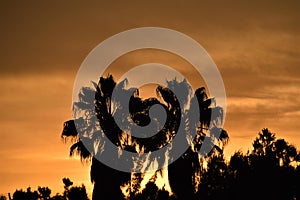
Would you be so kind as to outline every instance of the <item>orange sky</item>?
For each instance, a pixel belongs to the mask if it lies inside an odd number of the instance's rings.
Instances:
[[[223,78],[227,94],[227,113],[225,128],[229,133],[230,141],[225,154],[229,155],[240,149],[246,151],[257,134],[262,128],[266,127],[300,148],[299,120],[300,114],[300,1],[293,0],[281,1],[274,1],[213,1],[163,1],[110,1],[110,3],[87,3],[51,1],[47,2],[20,2],[16,3],[2,2],[0,8],[0,24],[1,28],[0,47],[0,106],[1,112],[0,119],[0,157],[1,161],[0,176],[0,193],[14,192],[18,188],[25,188],[30,185],[35,189],[37,185],[48,186],[55,192],[63,191],[62,177],[68,177],[77,184],[85,183],[88,187],[90,193],[92,187],[89,181],[89,166],[81,164],[78,160],[68,157],[68,145],[63,144],[60,137],[63,122],[71,118],[72,89],[76,73],[82,61],[93,48],[106,38],[125,30],[138,27],[151,26],[170,28],[186,34],[198,41],[207,51],[216,63]],[[147,60],[147,51],[135,61],[129,56],[119,60],[116,64],[135,65],[142,58]],[[168,60],[170,67],[173,63],[180,70],[186,69],[174,59]],[[193,83],[198,81],[194,78],[190,77]]]

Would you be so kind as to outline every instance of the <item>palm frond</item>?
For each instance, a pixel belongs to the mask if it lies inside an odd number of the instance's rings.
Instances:
[[[92,155],[85,146],[81,140],[73,144],[70,148],[70,156],[79,155],[81,160],[84,161],[82,160],[89,161],[91,159]]]
[[[75,125],[74,120],[69,120],[65,122],[63,126],[63,130],[61,136],[64,140],[66,142],[68,138],[75,139],[78,137],[78,133]]]

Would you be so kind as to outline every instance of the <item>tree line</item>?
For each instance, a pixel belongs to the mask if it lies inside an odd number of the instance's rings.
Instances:
[[[202,160],[199,172],[200,179],[195,189],[195,185],[191,186],[190,190],[185,190],[191,194],[186,193],[191,199],[204,200],[234,200],[247,199],[265,200],[269,199],[276,200],[285,200],[300,199],[300,154],[295,147],[283,139],[277,139],[275,134],[264,128],[253,141],[252,150],[245,153],[238,151],[233,154],[227,162],[223,154],[218,153],[214,153],[207,158]],[[129,198],[131,200],[142,200],[146,199],[157,200],[181,200],[185,199],[170,193],[165,190],[160,190],[154,183],[150,181],[142,192]]]
[[[83,184],[80,186],[74,186],[72,181],[68,178],[64,178],[62,179],[64,186],[64,191],[61,193],[63,194],[57,193],[55,195],[51,195],[51,189],[48,187],[44,187],[38,186],[37,190],[33,190],[33,192],[31,187],[29,187],[25,190],[21,189],[17,189],[13,194],[12,197],[10,193],[8,193],[8,199],[11,200],[89,200],[87,192],[85,187]],[[6,196],[2,195],[1,194],[0,199],[1,200],[7,200]]]
[[[191,197],[191,199],[208,200],[225,200],[256,199],[260,200],[271,199],[285,200],[294,199],[300,199],[300,154],[295,147],[283,139],[277,139],[275,134],[267,129],[263,129],[254,140],[252,144],[252,150],[245,153],[237,151],[227,160],[222,153],[215,152],[206,158],[200,161],[201,165],[198,172],[200,178],[198,183],[186,191],[192,193],[186,195]],[[64,193],[51,196],[51,190],[47,187],[40,187],[32,192],[31,188],[16,190],[10,199],[15,200],[88,200],[88,196],[84,185],[80,186],[71,186],[74,184],[67,178],[63,178],[64,188]],[[173,192],[163,189],[159,189],[155,182],[155,178],[149,181],[143,190],[128,196],[123,195],[120,199],[141,200],[177,200],[182,199]],[[104,194],[103,194],[102,199],[112,199]],[[6,196],[0,196],[0,200],[7,200]]]

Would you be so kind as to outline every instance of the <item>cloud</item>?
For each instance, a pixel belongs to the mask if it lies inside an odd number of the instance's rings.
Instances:
[[[279,33],[282,37],[287,34],[299,35],[299,13],[297,7],[299,3],[291,0],[283,4],[279,1],[273,2],[271,6],[267,1],[244,2],[236,1],[225,2],[219,1],[213,3],[209,2],[189,1],[189,3],[183,2],[166,1],[162,2],[156,1],[150,3],[134,1],[123,3],[105,3],[101,2],[81,5],[77,3],[65,4],[52,2],[44,4],[35,3],[30,5],[19,2],[18,5],[7,3],[1,7],[1,14],[0,23],[3,28],[1,38],[0,59],[1,73],[39,73],[66,70],[75,72],[85,57],[95,46],[108,37],[122,31],[132,28],[146,26],[158,26],[170,28],[183,32],[193,37],[207,48],[212,50],[217,49],[221,52],[226,52],[231,48],[242,47],[246,50],[254,42],[269,41],[270,45],[279,45],[276,40],[272,41],[272,35]],[[260,29],[266,30],[266,34],[261,34]],[[291,43],[287,41],[288,47]]]

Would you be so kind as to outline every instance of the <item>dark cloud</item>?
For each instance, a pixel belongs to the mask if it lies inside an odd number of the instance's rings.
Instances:
[[[215,2],[193,1],[186,2],[180,1],[155,1],[147,2],[133,1],[127,2],[117,1],[80,4],[75,2],[70,3],[52,2],[19,2],[14,4],[6,2],[1,7],[0,13],[1,36],[0,61],[1,73],[29,73],[58,70],[77,70],[80,64],[91,49],[106,38],[121,31],[136,27],[147,26],[159,26],[176,29],[192,36],[207,48],[214,50],[225,51],[237,44],[241,43],[246,50],[252,44],[251,40],[260,39],[266,40],[270,37],[257,35],[249,41],[243,36],[252,34],[257,29],[262,28],[266,29],[268,34],[272,35],[274,30],[286,33],[299,35],[299,16],[298,12],[299,2],[290,0],[285,2],[277,1],[271,4],[267,1],[219,1]]]

